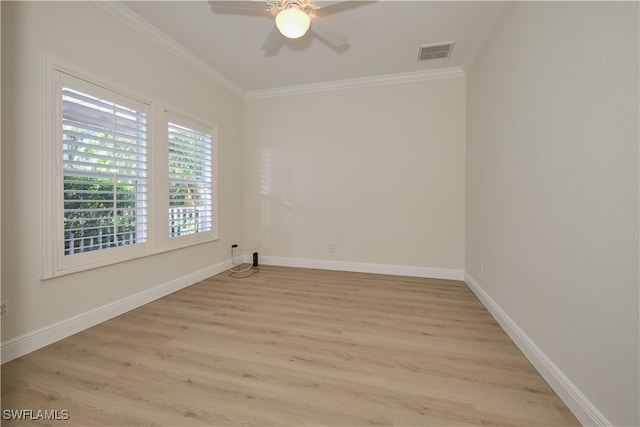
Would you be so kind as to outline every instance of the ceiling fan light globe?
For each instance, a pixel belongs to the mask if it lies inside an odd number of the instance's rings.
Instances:
[[[310,19],[308,15],[302,11],[296,8],[288,8],[279,12],[275,19],[276,25],[281,34],[286,37],[294,39],[303,36],[308,31],[310,24]]]

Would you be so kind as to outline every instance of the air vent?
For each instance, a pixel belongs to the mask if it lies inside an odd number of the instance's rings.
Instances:
[[[445,58],[449,57],[454,45],[454,41],[449,43],[440,44],[434,45],[421,45],[419,49],[419,61],[432,59]]]

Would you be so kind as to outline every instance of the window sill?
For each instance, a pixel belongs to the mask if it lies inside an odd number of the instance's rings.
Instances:
[[[173,239],[181,240],[161,249],[151,250],[147,250],[108,259],[96,262],[89,262],[85,264],[74,266],[56,268],[55,271],[45,272],[41,277],[41,281],[46,281],[83,272],[106,267],[143,258],[183,249],[190,247],[218,241],[219,237],[210,235],[202,238],[194,239],[187,239],[193,236],[193,234],[182,238],[178,237]]]

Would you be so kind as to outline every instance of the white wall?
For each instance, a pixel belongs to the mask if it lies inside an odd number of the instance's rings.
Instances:
[[[2,322],[2,342],[11,341],[115,302],[228,260],[231,243],[242,239],[242,99],[225,90],[99,7],[92,2],[2,2],[2,253],[2,298],[9,301],[9,317]],[[40,282],[42,271],[42,200],[41,188],[42,142],[42,79],[44,54],[52,55],[79,70],[99,77],[104,81],[217,124],[219,141],[219,241]]]
[[[462,271],[464,264],[464,160],[465,78],[449,78],[384,86],[358,88],[249,100],[245,104],[244,164],[245,170],[245,242],[248,249],[258,248],[261,255],[286,259],[321,260],[331,262],[368,264],[446,269]],[[330,253],[327,246],[335,241],[335,253]]]
[[[639,300],[638,289],[639,206],[638,3],[587,2],[547,3],[516,2],[509,4],[467,77],[466,271],[492,299],[612,425],[639,425]]]
[[[460,271],[464,270],[598,410],[614,425],[638,425],[639,296],[638,153],[638,3],[514,3],[509,5],[466,79],[455,78],[242,101],[92,3],[2,2],[2,270],[2,299],[9,301],[9,317],[1,322],[3,344],[228,260],[230,243],[244,241],[245,253],[256,250],[277,260],[309,260]],[[41,122],[43,54],[50,54],[105,80],[219,124],[219,241],[55,279],[40,282],[42,253]],[[336,243],[336,253],[328,252],[328,243]]]

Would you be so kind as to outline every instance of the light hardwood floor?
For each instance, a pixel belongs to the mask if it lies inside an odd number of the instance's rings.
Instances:
[[[235,425],[249,426],[474,425],[580,425],[575,418],[536,372],[463,282],[279,267],[260,267],[258,274],[238,280],[223,273],[6,364],[2,366],[2,409],[68,410],[69,421],[3,421],[3,425],[125,426],[134,425],[191,426]]]

